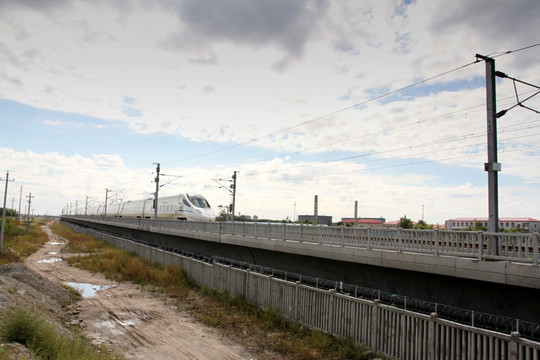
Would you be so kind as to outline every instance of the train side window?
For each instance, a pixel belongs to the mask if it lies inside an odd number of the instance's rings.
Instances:
[[[191,207],[189,203],[184,199],[183,198],[183,202],[185,206],[190,207]]]

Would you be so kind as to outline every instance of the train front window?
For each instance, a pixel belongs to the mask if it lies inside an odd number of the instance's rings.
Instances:
[[[210,208],[210,206],[206,199],[200,195],[193,194],[189,195],[189,193],[187,196],[191,203],[195,206],[199,208]]]

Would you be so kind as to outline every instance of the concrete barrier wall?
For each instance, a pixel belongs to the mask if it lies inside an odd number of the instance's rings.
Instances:
[[[427,360],[444,359],[504,359],[517,360],[540,359],[540,343],[520,338],[519,333],[505,334],[468,326],[437,318],[436,314],[428,315],[416,313],[371,301],[337,293],[332,290],[323,290],[257,273],[220,264],[211,264],[116,237],[66,223],[75,230],[103,240],[116,247],[133,252],[143,258],[164,266],[173,264],[181,267],[187,275],[199,285],[226,292],[233,296],[240,296],[262,307],[271,309],[304,325],[344,338],[352,338],[358,343],[397,359],[412,360],[423,359]]]

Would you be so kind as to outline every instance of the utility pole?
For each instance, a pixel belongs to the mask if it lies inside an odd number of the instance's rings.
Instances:
[[[495,233],[499,231],[498,202],[498,172],[501,171],[501,165],[497,159],[497,124],[496,99],[495,66],[495,59],[476,54],[476,57],[485,61],[486,65],[486,95],[487,117],[487,132],[488,154],[488,161],[483,168],[488,172],[488,197],[489,211],[488,232]],[[488,254],[493,255],[498,255],[499,245],[495,236],[489,236],[488,241]]]
[[[28,206],[27,221],[27,225],[26,234],[30,233],[29,232],[30,217],[31,201],[34,196],[30,195],[32,194],[30,192],[29,195],[27,195],[29,205]]]
[[[153,163],[157,165],[156,168],[156,175],[155,179],[156,187],[154,201],[154,218],[157,219],[158,207],[158,199],[160,171],[160,163]]]
[[[314,222],[316,226],[318,223],[318,195],[315,195],[314,198]]]
[[[0,249],[4,248],[3,247],[4,234],[5,224],[6,204],[8,187],[9,179],[9,171],[7,171],[6,176],[5,183],[5,187],[4,200],[2,214],[1,228],[0,241]],[[10,180],[14,182],[14,179]]]
[[[354,225],[355,227],[358,226],[358,201],[355,201],[354,206]]]
[[[237,171],[234,171],[232,178],[233,180],[233,184],[231,185],[232,191],[232,220],[234,223],[235,209],[236,189],[237,188],[236,184],[237,176]]]
[[[108,196],[108,192],[111,191],[107,188],[105,189],[106,191],[105,203],[104,210],[104,217],[108,216],[107,215],[107,210]]]
[[[18,220],[20,220],[21,216],[21,211],[22,195],[23,187],[21,184],[20,191],[19,208],[18,216]]]

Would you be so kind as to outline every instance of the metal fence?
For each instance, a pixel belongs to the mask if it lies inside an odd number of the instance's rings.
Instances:
[[[281,279],[240,267],[214,262],[210,263],[187,256],[170,252],[85,228],[80,228],[68,223],[77,230],[104,240],[117,247],[133,252],[146,259],[163,265],[175,264],[181,267],[191,279],[200,285],[226,292],[233,296],[240,296],[260,306],[274,310],[289,318],[308,326],[340,337],[353,339],[358,343],[397,359],[422,359],[426,360],[445,359],[508,359],[517,360],[540,359],[540,343],[522,338],[518,332],[504,333],[492,331],[439,318],[437,313],[424,314],[401,308],[394,305],[382,304],[380,300],[368,300],[333,290],[310,286],[297,281]]]
[[[140,229],[161,228],[210,233],[220,236],[225,235],[231,235],[239,237],[252,237],[269,239],[277,241],[292,241],[337,246],[357,247],[371,249],[390,250],[436,255],[445,255],[484,259],[496,259],[528,263],[539,266],[539,233],[498,233],[463,231],[384,229],[329,226],[315,226],[292,224],[260,223],[254,222],[205,222],[108,217],[71,216],[89,221],[112,223],[119,226],[126,225],[135,226]],[[489,254],[487,250],[490,239],[496,243],[497,250],[495,254]]]

